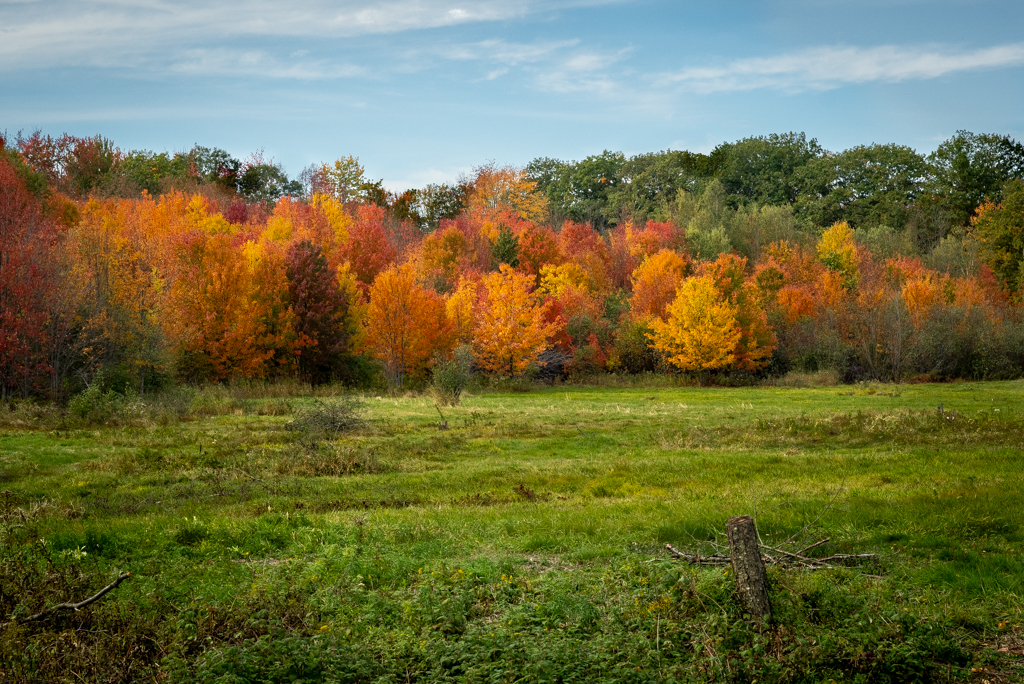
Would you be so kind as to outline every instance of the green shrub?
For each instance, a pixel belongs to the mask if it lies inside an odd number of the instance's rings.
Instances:
[[[454,406],[459,404],[461,395],[470,382],[473,358],[471,346],[463,345],[456,348],[450,358],[442,358],[437,360],[433,369],[432,388],[432,393],[439,406]]]

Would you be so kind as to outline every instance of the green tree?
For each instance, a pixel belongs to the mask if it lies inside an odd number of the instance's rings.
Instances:
[[[979,241],[981,256],[997,275],[1006,288],[1018,298],[1024,293],[1024,181],[1009,181],[1002,190],[1003,200],[1001,204],[986,203],[980,207],[973,223],[972,236]]]
[[[899,230],[906,224],[910,207],[921,195],[930,177],[930,168],[925,158],[909,147],[892,144],[854,147],[837,154],[828,154],[812,160],[806,167],[804,191],[797,201],[797,210],[819,227],[845,220],[856,229],[879,225],[889,225]]]
[[[986,198],[996,203],[1000,201],[1002,187],[1007,180],[1024,179],[1024,145],[1006,135],[978,134],[961,130],[948,140],[942,143],[929,158],[935,172],[934,191],[941,199],[942,206],[948,211],[955,225],[967,225],[977,209]]]
[[[281,197],[287,195],[301,195],[303,190],[300,182],[289,180],[281,165],[271,162],[259,161],[244,165],[237,181],[238,192],[249,201],[272,205]]]
[[[519,253],[518,238],[514,235],[509,227],[502,225],[498,236],[492,245],[491,252],[492,258],[496,266],[506,264],[514,268],[518,267],[519,263]]]
[[[623,153],[606,151],[598,155],[592,155],[579,162],[567,163],[547,158],[537,159],[526,166],[528,179],[537,183],[537,187],[548,197],[556,220],[567,218],[580,223],[590,223],[598,230],[617,219],[614,210],[610,210],[609,195],[621,182],[622,170],[626,160]]]
[[[737,205],[752,202],[777,205],[795,202],[804,190],[806,169],[810,162],[823,156],[825,152],[815,139],[807,140],[805,133],[791,133],[746,138],[735,143],[729,143],[719,146],[711,155],[723,155],[719,177],[730,197],[730,204]]]

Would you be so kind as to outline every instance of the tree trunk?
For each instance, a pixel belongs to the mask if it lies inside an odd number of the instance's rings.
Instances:
[[[771,622],[771,610],[769,600],[766,569],[760,553],[759,544],[755,523],[750,515],[729,518],[726,528],[730,549],[731,563],[740,600],[756,622],[764,624]]]

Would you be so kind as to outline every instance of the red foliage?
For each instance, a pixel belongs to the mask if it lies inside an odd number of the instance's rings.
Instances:
[[[46,301],[53,289],[54,281],[50,276],[48,258],[56,237],[56,228],[53,222],[43,215],[40,207],[12,166],[0,157],[0,397],[6,398],[19,388],[24,395],[39,382],[48,369],[43,346],[45,341]]]
[[[340,259],[349,263],[361,289],[366,293],[377,275],[394,262],[398,254],[394,246],[390,243],[386,226],[387,210],[379,206],[361,205],[357,209],[355,219],[349,229],[348,241],[339,250]]]
[[[530,275],[538,276],[541,266],[548,264],[558,264],[562,262],[562,255],[558,245],[558,237],[550,228],[537,226],[531,224],[518,234],[519,260],[519,268]]]

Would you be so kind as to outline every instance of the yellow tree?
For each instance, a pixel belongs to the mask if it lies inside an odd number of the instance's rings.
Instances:
[[[460,279],[458,287],[448,298],[446,304],[446,311],[449,324],[456,339],[459,344],[471,344],[473,339],[473,314],[478,298],[478,282],[465,277]]]
[[[666,322],[656,318],[650,322],[653,331],[649,336],[653,348],[663,353],[668,361],[682,370],[701,372],[730,367],[736,359],[734,352],[739,344],[742,332],[737,322],[737,310],[734,305],[723,299],[711,276],[689,277],[679,288],[675,299],[667,308],[668,317]]]
[[[858,270],[856,247],[853,236],[853,232],[844,220],[837,223],[825,230],[817,246],[817,252],[820,260],[829,270],[839,274],[843,277],[844,286],[850,288],[856,285],[859,277]]]
[[[529,291],[533,278],[517,272],[504,263],[497,272],[488,275],[482,280],[487,294],[482,302],[475,326],[474,351],[478,363],[486,370],[511,377],[522,373],[545,350],[547,338],[554,332],[554,325],[544,323],[544,308]]]
[[[376,277],[370,289],[370,299],[366,320],[366,342],[373,356],[384,363],[389,382],[398,387],[402,386],[406,373],[425,370],[436,353],[449,351],[452,337],[443,300],[434,292],[423,287],[417,281],[413,267],[407,264],[400,267],[391,266]]]

